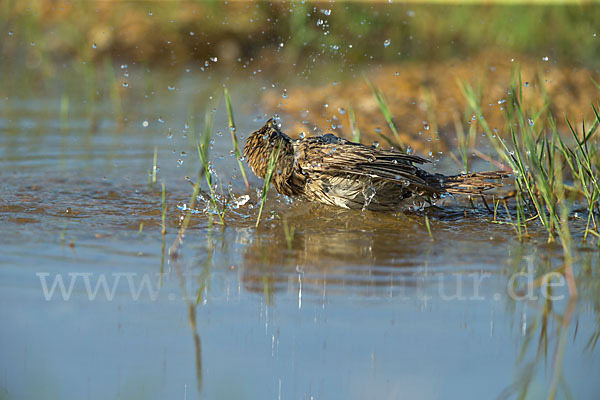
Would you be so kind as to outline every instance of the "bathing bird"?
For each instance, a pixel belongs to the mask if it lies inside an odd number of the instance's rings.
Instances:
[[[380,211],[399,211],[423,207],[434,204],[437,199],[451,194],[482,195],[484,191],[502,186],[501,180],[509,175],[501,170],[448,176],[437,173],[430,173],[419,167],[429,161],[416,155],[408,154],[392,149],[387,150],[375,145],[371,146],[355,143],[330,133],[320,136],[304,137],[293,140],[282,131],[274,119],[269,119],[263,126],[248,137],[244,147],[244,158],[257,176],[264,179],[270,171],[271,182],[279,194],[301,197],[308,200],[345,208]]]

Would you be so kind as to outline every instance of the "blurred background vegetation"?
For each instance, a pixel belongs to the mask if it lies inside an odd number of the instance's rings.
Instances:
[[[562,63],[596,69],[600,52],[600,7],[593,3],[563,5],[455,4],[429,4],[362,2],[245,2],[197,1],[94,1],[4,0],[0,6],[0,47],[3,57],[3,68],[27,69],[48,76],[65,63],[99,63],[108,57],[115,62],[170,67],[194,61],[212,66],[216,60],[230,69],[241,68],[249,61],[262,60],[264,69],[284,63],[299,65],[337,60],[347,66],[360,63],[435,60],[472,55],[483,49],[497,48],[502,50],[558,60]]]

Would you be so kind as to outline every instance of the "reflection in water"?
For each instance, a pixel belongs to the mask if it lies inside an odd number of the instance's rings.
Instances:
[[[351,293],[379,297],[398,295],[423,300],[426,293],[444,301],[456,294],[456,282],[468,282],[475,269],[467,267],[472,261],[466,260],[466,268],[454,267],[449,271],[442,267],[447,262],[443,255],[452,252],[447,248],[440,252],[436,243],[427,239],[427,233],[417,227],[420,216],[362,213],[307,207],[296,204],[291,208],[276,211],[285,213],[286,224],[295,226],[295,235],[289,243],[284,236],[283,224],[277,216],[244,247],[242,281],[247,291],[264,294],[267,303],[271,305],[276,292],[298,292],[298,307],[302,308],[302,296],[322,297],[323,307],[326,303],[326,297]],[[475,274],[488,274],[497,276],[502,284],[514,274],[523,270],[523,264],[535,263],[537,267],[531,269],[534,299],[520,298],[529,290],[527,286],[516,291],[516,300],[502,294],[508,303],[512,318],[520,327],[524,339],[516,356],[517,374],[513,383],[499,394],[499,398],[527,398],[538,391],[539,380],[549,371],[545,385],[547,398],[570,397],[569,380],[563,371],[569,336],[577,339],[578,326],[577,309],[579,300],[569,297],[565,286],[557,288],[544,279],[551,274],[564,274],[564,264],[558,268],[552,266],[562,259],[560,248],[555,246],[545,253],[524,257],[532,250],[521,246],[515,249],[512,268],[506,276],[493,265],[476,267]],[[587,295],[579,299],[580,313],[592,303],[596,319],[600,322],[598,277],[598,253],[588,253],[579,260],[580,274],[578,278],[581,293]],[[454,210],[445,215],[437,215],[435,236],[445,241],[453,233],[440,228],[447,216],[453,221]],[[584,350],[593,353],[596,342],[600,336],[600,324],[592,331]],[[467,228],[460,232],[474,246],[490,246],[479,236],[470,237]],[[459,291],[467,302],[475,298],[469,288],[459,287]],[[470,254],[470,246],[454,241],[459,254]],[[487,248],[490,257],[496,257],[503,253]],[[583,275],[595,275],[587,284],[583,282]],[[536,310],[533,318],[527,315],[527,307]],[[446,279],[448,275],[458,275],[455,281]],[[487,287],[481,294],[492,297]],[[478,255],[476,259],[480,262],[486,258]]]
[[[469,231],[457,230],[456,225],[470,226],[470,218],[465,218],[465,210],[460,210],[461,222],[455,222],[456,209],[430,212],[433,218],[435,242],[428,235],[422,215],[394,214],[371,212],[359,212],[297,202],[292,206],[273,203],[274,213],[272,220],[257,232],[243,248],[244,286],[251,292],[263,292],[267,283],[270,291],[286,290],[295,280],[294,275],[303,282],[305,291],[321,292],[325,290],[342,293],[346,290],[362,294],[377,293],[382,287],[391,294],[397,291],[403,293],[405,289],[418,287],[420,283],[431,284],[434,280],[420,280],[420,276],[429,274],[429,265],[444,265],[447,254],[459,254],[472,251],[480,240],[489,247],[490,236],[480,237],[487,231],[471,227]],[[494,254],[478,256],[479,268],[497,274]],[[484,212],[474,210],[469,212],[473,218],[490,217]],[[286,237],[285,224],[293,228],[294,237]],[[449,248],[441,243],[454,240],[456,247]],[[459,273],[468,273],[470,268],[458,269]]]
[[[569,382],[563,373],[563,364],[567,347],[568,337],[573,333],[573,340],[577,335],[577,329],[572,326],[577,303],[576,299],[568,299],[566,310],[562,313],[553,310],[553,303],[550,299],[545,302],[543,309],[539,311],[532,325],[527,328],[524,342],[517,357],[518,373],[514,383],[507,388],[499,395],[500,400],[515,396],[520,399],[527,398],[538,390],[535,385],[540,374],[545,375],[549,367],[546,395],[548,399],[554,399],[562,392],[563,396],[567,398],[572,397]],[[528,354],[532,351],[536,352],[532,359],[527,359]],[[537,349],[531,349],[534,345],[537,336]],[[551,324],[557,326],[553,332],[550,328]],[[550,344],[550,359],[547,357]]]
[[[256,237],[243,249],[243,260],[244,270],[242,279],[247,290],[254,292],[263,292],[267,286],[271,293],[286,289],[296,278],[303,283],[305,291],[320,291],[342,289],[347,286],[352,287],[359,291],[380,286],[389,286],[391,282],[413,274],[415,267],[422,266],[423,256],[420,252],[431,246],[430,242],[426,242],[424,246],[408,246],[402,248],[403,243],[393,243],[385,239],[385,227],[378,233],[368,233],[369,225],[378,223],[372,219],[385,218],[396,223],[397,228],[405,227],[407,236],[411,230],[405,215],[387,217],[369,213],[360,213],[343,211],[315,206],[307,206],[303,205],[294,207],[284,217],[288,225],[295,228],[293,238],[286,238],[280,219],[273,220],[266,228],[260,230]],[[401,262],[391,262],[390,255],[403,254]]]
[[[176,249],[180,244],[187,225],[182,226],[170,250],[172,251],[171,256],[179,280],[180,288],[183,293],[184,301],[188,309],[188,314],[189,324],[192,331],[194,344],[195,356],[196,379],[198,398],[201,397],[203,385],[203,373],[202,346],[197,323],[197,306],[203,303],[203,297],[210,289],[210,275],[212,264],[212,258],[214,249],[211,245],[206,254],[206,262],[200,274],[197,274],[196,282],[192,286],[192,282],[186,282],[186,279],[194,279],[196,274],[188,274],[184,275],[181,265],[177,260]],[[194,293],[190,293],[188,289],[196,285],[198,286]],[[163,266],[161,262],[161,277]],[[162,250],[164,253],[164,245]]]

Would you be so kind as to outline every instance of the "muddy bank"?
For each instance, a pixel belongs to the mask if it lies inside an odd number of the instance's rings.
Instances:
[[[555,118],[559,130],[566,132],[568,128],[564,116],[577,123],[580,130],[582,118],[592,122],[594,115],[590,104],[596,104],[600,98],[600,91],[593,82],[599,82],[600,74],[594,70],[562,64],[550,58],[534,58],[502,52],[490,51],[467,59],[455,58],[441,62],[387,64],[366,74],[376,88],[382,91],[391,111],[403,142],[422,154],[452,149],[456,144],[456,131],[468,131],[473,124],[478,132],[482,133],[461,89],[461,81],[470,84],[480,95],[481,110],[488,124],[500,133],[507,131],[506,104],[509,98],[511,74],[521,72],[521,89],[525,105]],[[284,126],[292,136],[303,132],[310,134],[331,131],[348,138],[352,137],[349,109],[353,108],[363,142],[382,141],[381,133],[391,138],[392,133],[364,76],[357,72],[353,78],[322,85],[295,86],[268,90],[261,99],[264,109],[280,114],[284,120]]]

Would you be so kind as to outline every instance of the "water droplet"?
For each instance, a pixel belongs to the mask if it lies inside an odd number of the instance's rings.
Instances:
[[[390,45],[391,41],[390,39],[386,39],[384,42],[384,47],[386,48]]]
[[[549,59],[549,57],[547,56],[543,57],[542,56],[542,61],[547,62]]]
[[[380,145],[378,141],[374,141],[372,145],[372,147],[377,148],[375,149],[379,148],[379,144]]]
[[[282,96],[283,98],[287,98],[288,94],[287,96],[287,90],[285,89],[283,89]]]
[[[529,87],[529,82],[525,82],[524,85],[525,87]]]
[[[306,135],[305,132],[301,132],[299,135],[300,139],[304,139]]]
[[[211,62],[216,63],[218,61],[218,57],[209,57],[210,61],[213,61]]]
[[[329,16],[331,13],[331,9],[322,9],[321,11],[324,15]]]
[[[339,114],[344,115],[346,111],[344,108],[341,107],[339,108],[338,109]]]
[[[178,159],[177,161],[178,167],[182,165],[183,164],[183,160],[182,159]]]
[[[146,120],[142,122],[142,126],[144,127],[148,127],[149,124],[147,120]]]
[[[33,40],[30,44],[31,46],[35,46],[35,42],[34,44]]]
[[[190,31],[189,34],[190,36],[194,36],[194,32]]]
[[[161,117],[160,117],[156,120],[160,123],[164,123],[165,122],[163,118]]]
[[[13,36],[13,32],[11,31],[9,31],[8,34],[9,36]]]
[[[119,67],[122,69],[127,69],[128,67],[128,65],[127,64],[123,64]]]
[[[528,122],[530,126],[534,126],[534,121],[530,118],[529,117]]]
[[[94,48],[92,49],[96,49],[97,47],[96,43],[93,43],[92,47]]]
[[[169,139],[172,139],[173,135],[172,130],[171,132],[170,128],[167,134],[167,138]]]
[[[122,84],[124,88],[126,88],[130,85],[126,82],[122,82],[124,83]]]
[[[170,85],[168,87],[169,92],[170,91],[174,91],[175,89],[175,87]]]
[[[409,10],[408,9],[407,14],[409,17],[413,17],[415,16],[415,12],[413,10]]]
[[[148,12],[148,15],[151,16],[154,14],[152,12]]]
[[[184,151],[183,150],[180,154],[181,157],[186,157],[187,155],[188,154]]]

